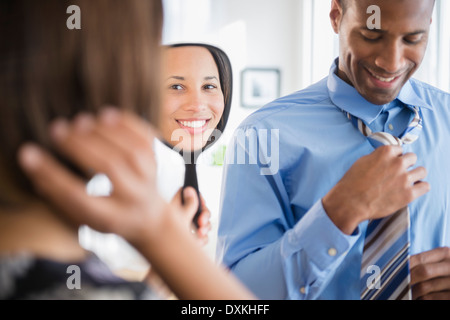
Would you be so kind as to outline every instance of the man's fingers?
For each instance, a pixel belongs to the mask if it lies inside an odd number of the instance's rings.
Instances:
[[[416,154],[412,153],[407,153],[401,156],[401,157],[403,161],[404,167],[406,169],[407,169],[413,166],[417,163],[418,158]]]
[[[373,154],[387,154],[394,157],[398,157],[403,155],[403,151],[402,147],[398,146],[382,146],[374,150]]]
[[[441,278],[433,279],[426,281],[413,285],[412,291],[414,300],[426,297],[430,298],[434,294],[442,292],[450,291],[450,276],[445,278]],[[449,296],[448,292],[447,292],[447,296]]]
[[[424,195],[430,191],[431,187],[429,183],[422,180],[426,178],[427,172],[425,168],[421,167],[415,169],[410,171],[408,174],[408,184],[413,186],[412,187],[409,200],[408,198],[407,200],[409,204],[410,203],[416,199]]]
[[[435,249],[419,254],[412,256],[411,255],[410,264],[410,268],[412,269],[420,265],[424,265],[434,263],[440,262],[446,260],[450,260],[450,248],[448,247],[441,247],[443,248],[439,248]]]
[[[445,284],[444,279],[450,278],[450,248],[439,248],[424,253],[412,256],[410,260],[411,276],[411,283],[414,287],[416,291],[415,295],[418,297],[425,295],[429,293],[438,291],[434,285],[440,287]],[[449,290],[450,287],[445,287],[440,290]],[[450,282],[446,283],[450,285]]]
[[[427,176],[427,170],[423,167],[419,167],[409,171],[409,178],[411,183],[413,184],[420,181],[425,179]]]
[[[415,183],[415,184],[413,188],[413,199],[416,199],[424,195],[430,191],[431,189],[430,184],[426,182],[422,181]]]
[[[446,301],[450,300],[450,290],[446,290],[448,291],[433,292],[428,294],[424,296],[419,297],[418,299],[421,300],[440,301]]]
[[[412,285],[426,281],[442,277],[450,277],[450,260],[442,262],[425,264],[417,266],[411,269],[411,283]]]

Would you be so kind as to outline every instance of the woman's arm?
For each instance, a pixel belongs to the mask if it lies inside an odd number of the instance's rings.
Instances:
[[[84,224],[101,232],[116,233],[131,243],[148,261],[179,299],[205,300],[252,299],[255,298],[237,279],[223,268],[217,265],[208,257],[190,231],[190,226],[179,216],[196,210],[198,201],[194,190],[186,189],[186,202],[184,206],[176,203],[168,204],[159,196],[156,185],[156,167],[152,146],[155,135],[147,124],[137,116],[110,108],[96,117],[85,114],[78,116],[72,123],[62,120],[57,121],[51,128],[51,136],[58,151],[77,165],[88,174],[97,173],[105,173],[113,184],[113,190],[110,196],[102,198],[87,196],[85,188],[85,182],[64,167],[48,153],[35,145],[26,145],[19,151],[19,161],[38,191],[73,222],[79,225]]]

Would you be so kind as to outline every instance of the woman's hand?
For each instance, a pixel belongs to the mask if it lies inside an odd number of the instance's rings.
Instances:
[[[201,244],[202,245],[206,245],[209,239],[208,234],[211,230],[211,225],[210,218],[211,220],[211,215],[210,211],[206,205],[205,198],[201,194],[200,197],[202,210],[199,217],[198,222],[199,228],[197,229],[192,222],[195,212],[189,212],[185,211],[184,218],[187,225],[191,228],[191,232],[196,235]],[[174,197],[171,202],[172,205],[177,206],[181,205],[182,201],[182,196],[183,188],[181,188]],[[185,194],[184,197],[186,197],[186,189],[184,190]]]
[[[85,181],[66,169],[47,152],[34,145],[24,146],[19,153],[19,161],[39,192],[50,200],[76,224],[85,224],[101,232],[118,234],[133,243],[141,238],[142,233],[154,232],[158,233],[162,226],[164,216],[168,206],[159,195],[156,185],[156,165],[153,152],[154,135],[149,125],[135,115],[110,108],[105,110],[97,117],[86,114],[79,115],[72,123],[59,119],[51,126],[51,137],[58,151],[77,165],[87,174],[100,173],[106,174],[114,187],[110,196],[105,198],[89,197],[86,193]],[[188,194],[189,200],[186,205],[178,209],[189,215],[199,202],[193,196],[196,192],[192,190]]]

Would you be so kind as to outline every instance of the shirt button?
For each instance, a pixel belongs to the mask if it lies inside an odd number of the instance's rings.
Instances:
[[[328,251],[328,255],[332,257],[335,257],[337,254],[337,250],[334,248],[330,248]]]
[[[306,288],[305,287],[301,287],[300,289],[300,293],[304,295],[306,294]]]
[[[391,124],[389,124],[388,128],[389,126],[389,130],[393,131],[394,130],[394,126]]]

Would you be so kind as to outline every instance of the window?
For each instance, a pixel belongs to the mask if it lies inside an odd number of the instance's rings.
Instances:
[[[416,78],[435,86],[445,91],[450,92],[450,22],[449,18],[450,14],[450,1],[446,0],[437,0],[431,27],[429,43],[426,56],[420,69],[416,74]]]

